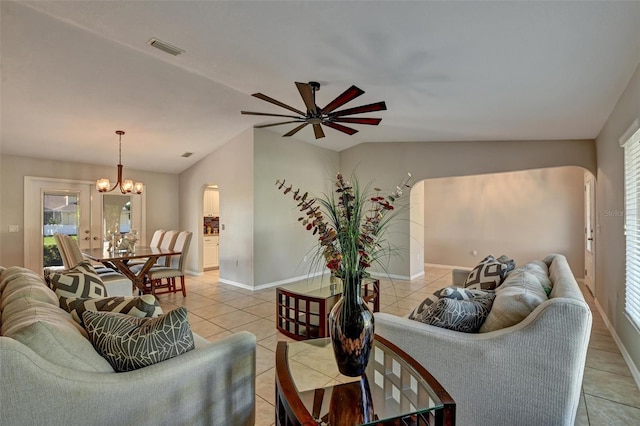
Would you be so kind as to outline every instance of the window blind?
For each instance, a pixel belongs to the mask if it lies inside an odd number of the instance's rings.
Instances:
[[[636,130],[624,143],[625,179],[625,229],[626,251],[626,286],[625,311],[637,328],[640,329],[640,130]]]

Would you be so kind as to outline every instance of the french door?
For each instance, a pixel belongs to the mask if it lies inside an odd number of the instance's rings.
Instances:
[[[144,227],[144,195],[124,195],[117,193],[102,194],[96,190],[93,182],[33,177],[25,177],[25,220],[24,263],[25,267],[35,271],[42,271],[44,266],[55,266],[62,265],[53,237],[55,231],[76,237],[81,250],[104,246],[106,230],[117,226],[119,232],[125,233],[137,228],[140,241],[145,242]]]
[[[587,287],[594,296],[595,294],[595,231],[594,233],[595,225],[595,177],[590,173],[585,171],[585,178],[584,187],[585,195],[584,199],[585,205],[585,224],[584,228],[585,242],[585,274],[584,279]]]

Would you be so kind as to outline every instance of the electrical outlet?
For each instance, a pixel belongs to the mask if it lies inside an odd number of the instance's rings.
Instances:
[[[473,257],[474,255],[474,257],[478,255],[478,254],[477,250],[472,250],[471,253]]]

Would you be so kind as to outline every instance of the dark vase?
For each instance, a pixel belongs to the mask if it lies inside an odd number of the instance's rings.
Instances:
[[[375,420],[375,416],[371,392],[366,374],[364,374],[358,381],[334,386],[331,395],[329,412],[328,416],[329,420],[328,424],[332,426],[349,426],[365,424]]]
[[[346,277],[344,281],[342,296],[332,309],[329,316],[329,331],[338,368],[341,374],[352,377],[360,376],[364,373],[368,363],[374,337],[374,319],[373,314],[361,297],[361,281],[359,277]]]

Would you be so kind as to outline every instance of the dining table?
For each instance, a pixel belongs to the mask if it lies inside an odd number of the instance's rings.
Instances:
[[[143,293],[148,293],[151,291],[145,285],[145,277],[147,273],[161,257],[168,256],[180,255],[181,251],[170,249],[156,247],[142,246],[136,246],[134,251],[126,251],[110,250],[102,248],[95,248],[83,250],[82,254],[87,258],[94,261],[99,262],[110,268],[120,272],[132,281],[134,287]],[[130,261],[136,259],[146,259],[141,268],[134,270],[131,269]]]

